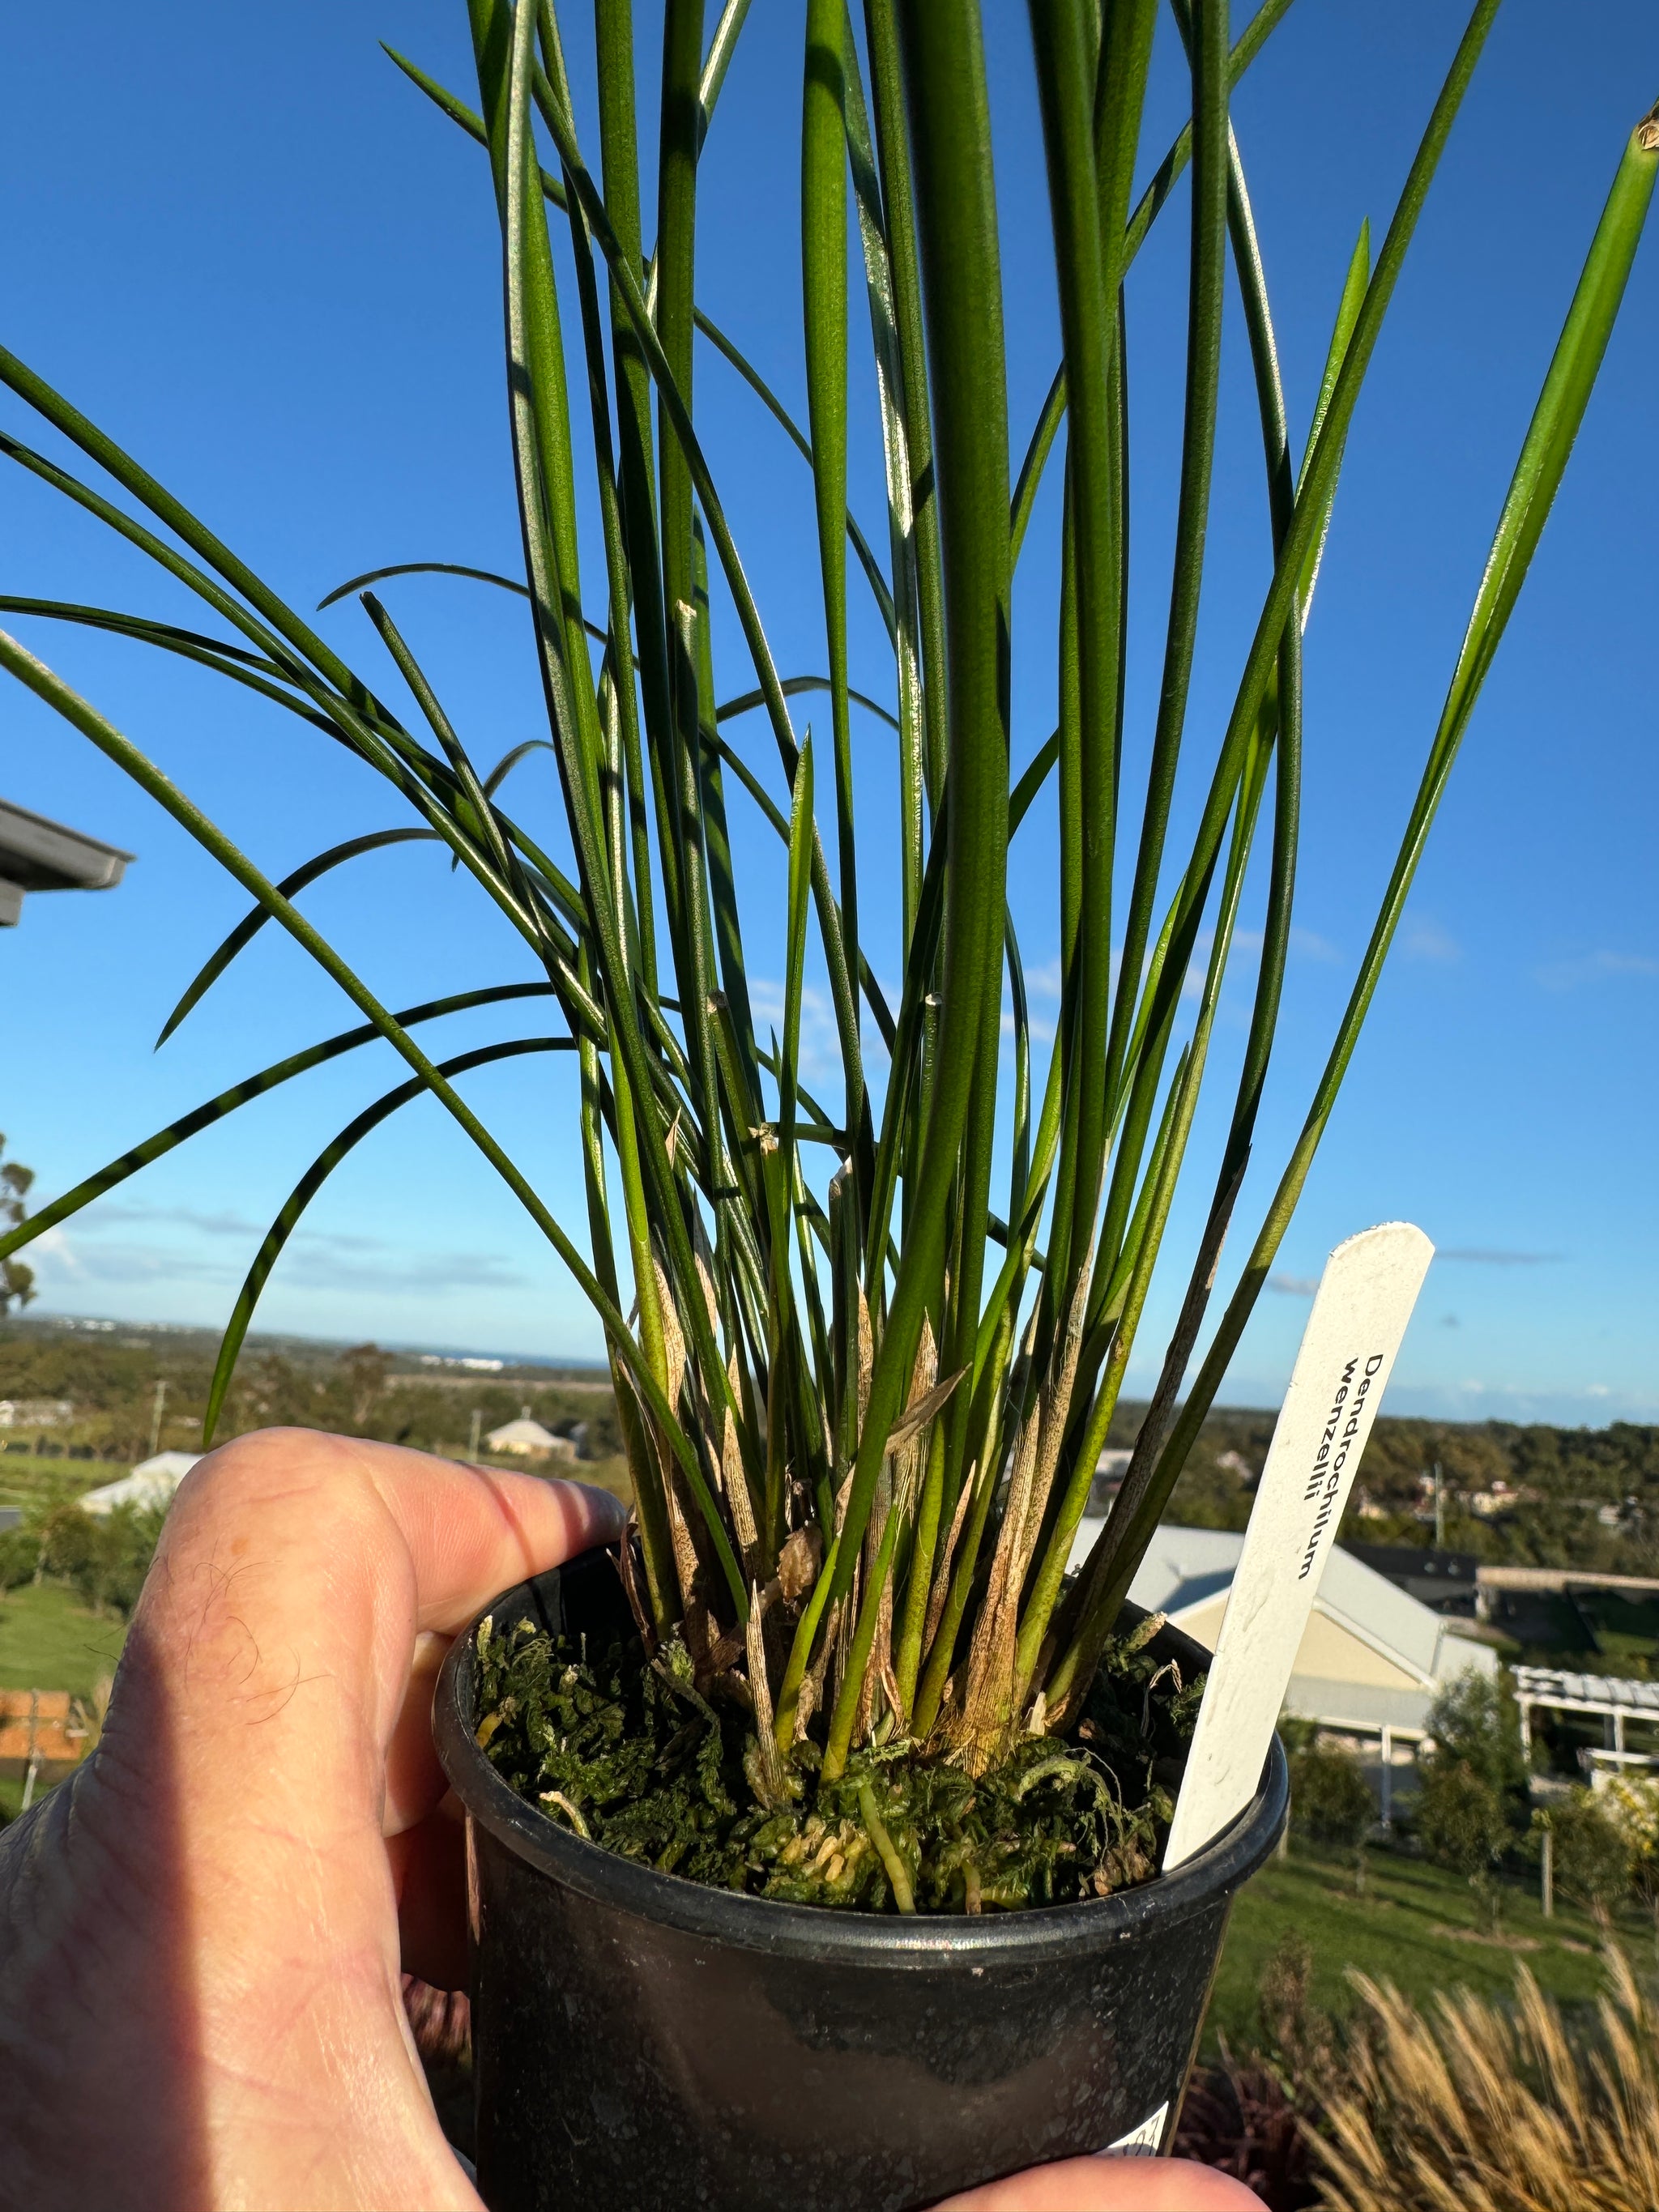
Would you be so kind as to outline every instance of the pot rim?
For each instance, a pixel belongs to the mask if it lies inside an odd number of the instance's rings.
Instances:
[[[1046,1956],[1142,1936],[1158,1923],[1179,1922],[1237,1889],[1271,1855],[1288,1814],[1289,1778],[1283,1746],[1275,1734],[1255,1798],[1221,1834],[1176,1871],[1103,1898],[988,1915],[885,1916],[805,1906],[715,1888],[629,1861],[557,1825],[517,1795],[479,1748],[462,1711],[463,1693],[471,1692],[477,1627],[485,1618],[535,1595],[561,1570],[555,1568],[501,1592],[454,1638],[441,1669],[434,1700],[433,1732],[439,1759],[467,1814],[514,1854],[564,1886],[592,1899],[724,1946],[825,1962],[929,1969],[958,1959],[974,1966],[1040,1964]],[[1165,1627],[1160,1637],[1206,1660],[1212,1656],[1181,1632]]]

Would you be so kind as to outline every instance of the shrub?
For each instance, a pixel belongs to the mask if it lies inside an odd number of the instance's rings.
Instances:
[[[14,1589],[28,1583],[34,1576],[39,1558],[40,1540],[37,1533],[30,1528],[20,1528],[0,1532],[0,1592]]]
[[[1495,1679],[1471,1672],[1461,1676],[1437,1698],[1428,1721],[1432,1746],[1429,1765],[1468,1766],[1509,1807],[1511,1826],[1525,1827],[1528,1819],[1528,1771],[1512,1687],[1506,1672]]]
[[[1554,1881],[1563,1893],[1599,1914],[1608,1912],[1630,1892],[1634,1846],[1595,1793],[1581,1788],[1545,1815],[1553,1839]]]
[[[1453,1765],[1443,1762],[1431,1768],[1420,1793],[1416,1811],[1416,1830],[1431,1859],[1464,1875],[1486,1905],[1495,1928],[1500,1903],[1495,1872],[1510,1838],[1510,1824],[1504,1802],[1488,1780],[1465,1761]]]
[[[1218,2063],[1196,2070],[1182,2104],[1175,2154],[1200,2160],[1245,2182],[1273,2212],[1300,2212],[1318,2203],[1319,2191],[1311,2176],[1310,2135],[1340,2064],[1335,2027],[1329,2016],[1310,2002],[1314,1954],[1304,1938],[1293,1931],[1285,1933],[1262,1968],[1258,1986],[1261,2045],[1241,2061],[1222,2040]]]
[[[1621,1835],[1630,1853],[1629,1879],[1636,1893],[1653,1917],[1656,1950],[1659,1954],[1659,1784],[1628,1775],[1620,1775],[1610,1783],[1598,1801]]]
[[[110,1610],[125,1618],[132,1612],[157,1545],[164,1515],[124,1506],[100,1518],[88,1514],[76,1504],[56,1507],[46,1516],[34,1537],[40,1572],[68,1583],[95,1608]]]
[[[1291,1819],[1294,1831],[1317,1844],[1341,1850],[1357,1849],[1377,1818],[1371,1789],[1356,1757],[1347,1751],[1315,1747],[1296,1752],[1291,1759]]]

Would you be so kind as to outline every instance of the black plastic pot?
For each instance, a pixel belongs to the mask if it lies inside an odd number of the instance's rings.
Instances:
[[[1288,1813],[1287,1768],[1276,1741],[1254,1804],[1218,1842],[1170,1876],[1101,1900],[981,1917],[893,1917],[828,1912],[716,1891],[627,1862],[551,1823],[511,1790],[477,1748],[475,1637],[457,1638],[439,1680],[434,1725],[443,1766],[466,1808],[474,1972],[472,2005],[480,2188],[491,2212],[900,2212],[1033,2164],[1119,2146],[1168,2147],[1235,1893],[1273,1850]],[[628,1622],[618,1577],[608,1555],[594,1553],[507,1592],[489,1610],[499,1631],[527,1617],[554,1633],[605,1633]],[[1194,1668],[1208,1656],[1169,1629],[1157,1648]]]

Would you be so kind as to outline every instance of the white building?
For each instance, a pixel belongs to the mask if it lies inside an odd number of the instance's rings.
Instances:
[[[162,1510],[170,1504],[181,1480],[202,1455],[170,1450],[160,1453],[135,1467],[128,1475],[84,1494],[79,1502],[82,1510],[99,1517],[106,1516],[119,1507],[132,1506],[143,1510]]]
[[[27,1400],[0,1399],[0,1428],[45,1427],[57,1425],[71,1419],[75,1410],[72,1401],[45,1399]]]
[[[1330,1552],[1285,1697],[1285,1710],[1335,1730],[1381,1739],[1422,1737],[1434,1699],[1455,1680],[1471,1670],[1492,1677],[1498,1672],[1498,1654],[1336,1547]],[[1130,1589],[1132,1601],[1150,1611],[1164,1611],[1174,1625],[1211,1650],[1215,1648],[1244,1539],[1239,1533],[1167,1525],[1159,1527]],[[1073,1547],[1073,1564],[1080,1564],[1103,1523],[1085,1519]]]
[[[575,1446],[570,1439],[556,1436],[531,1417],[526,1407],[520,1417],[489,1433],[484,1441],[489,1452],[530,1457],[556,1457],[575,1459]]]

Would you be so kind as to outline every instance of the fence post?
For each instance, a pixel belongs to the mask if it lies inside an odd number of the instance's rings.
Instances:
[[[26,1812],[29,1809],[39,1773],[40,1763],[38,1744],[39,1689],[31,1689],[28,1723],[28,1756],[21,1810]]]
[[[1541,1832],[1540,1868],[1541,1905],[1544,1918],[1553,1917],[1553,1841],[1552,1826],[1545,1826]]]
[[[1381,1772],[1380,1778],[1380,1817],[1382,1825],[1386,1830],[1392,1826],[1393,1763],[1393,1735],[1391,1727],[1384,1723],[1380,1730]]]

